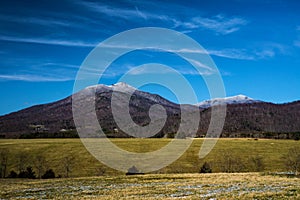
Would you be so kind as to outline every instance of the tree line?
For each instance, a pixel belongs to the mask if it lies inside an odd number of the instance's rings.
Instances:
[[[266,166],[264,159],[264,157],[260,156],[259,155],[250,157],[247,161],[244,161],[240,156],[232,154],[230,151],[223,151],[221,157],[218,161],[214,162],[204,162],[199,171],[201,173],[213,173],[212,166],[217,165],[217,166],[221,172],[228,173],[248,172],[246,171],[254,172],[262,172],[265,170]],[[281,155],[281,160],[284,164],[289,173],[293,174],[291,175],[299,176],[300,168],[300,146],[298,147],[293,147],[289,149],[287,153],[282,156]]]
[[[74,168],[76,164],[74,155],[70,154],[63,156],[59,161],[60,174],[57,175],[55,171],[50,166],[51,162],[44,154],[38,154],[35,156],[30,156],[27,154],[22,152],[17,154],[11,154],[8,148],[0,148],[0,178],[16,178],[45,179],[52,178],[71,177]],[[263,172],[267,168],[265,158],[259,155],[253,156],[246,159],[228,150],[224,150],[219,157],[212,161],[207,161],[202,164],[199,169],[199,173],[211,173],[216,172],[213,170],[217,168],[217,172],[231,173],[246,172]],[[290,148],[287,153],[281,156],[281,160],[279,161],[285,164],[287,172],[292,174],[298,176],[300,171],[300,146]],[[128,174],[139,174],[139,171],[134,166],[128,170]],[[106,169],[102,168],[98,168],[97,175],[104,175]],[[179,168],[177,172],[181,173]]]
[[[42,179],[57,178],[66,177],[66,178],[70,177],[72,170],[76,164],[74,156],[70,154],[63,157],[60,161],[60,165],[62,174],[56,175],[53,169],[49,167],[50,162],[47,157],[41,154],[34,156],[30,156],[23,152],[19,153],[15,155],[10,154],[9,149],[5,148],[0,149],[0,178],[23,178],[36,179],[34,178]],[[13,156],[16,159],[9,159]],[[12,165],[11,169],[7,168]]]

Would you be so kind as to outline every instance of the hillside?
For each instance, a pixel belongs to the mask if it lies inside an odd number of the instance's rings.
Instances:
[[[89,87],[75,94],[84,102],[94,105],[90,98],[95,92],[95,106],[98,120],[105,133],[108,137],[131,137],[119,129],[114,120],[111,107],[111,101],[113,90],[117,95],[120,105],[124,99],[128,98],[129,92],[135,90],[133,94],[130,98],[129,112],[134,122],[141,126],[149,125],[150,119],[148,113],[151,106],[157,104],[161,105],[166,109],[167,117],[166,123],[162,130],[157,133],[154,137],[159,137],[170,136],[178,130],[181,115],[180,106],[189,112],[200,112],[201,119],[197,133],[198,136],[204,136],[210,123],[211,111],[211,106],[218,106],[225,103],[221,100],[215,101],[207,101],[198,105],[199,107],[191,105],[179,105],[169,101],[158,95],[140,91],[124,83],[119,83],[111,86],[99,85]],[[236,98],[226,98],[225,102],[227,105],[227,114],[222,137],[259,137],[294,138],[299,137],[300,127],[300,101],[283,104],[276,104],[259,101],[240,95]],[[72,111],[72,95],[66,98],[49,104],[38,105],[16,112],[5,115],[0,117],[0,134],[2,138],[51,137],[76,137],[76,133],[75,128]],[[190,118],[186,123],[192,123],[194,119]],[[159,119],[160,115],[154,113],[155,117]]]
[[[227,113],[224,128],[222,135],[224,137],[253,137],[276,138],[288,138],[299,139],[300,134],[300,101],[290,103],[282,104],[276,104],[263,102],[259,102],[242,104],[231,104],[227,105]],[[210,119],[211,108],[204,110],[201,114],[201,119],[206,120],[205,123],[201,123],[200,130],[205,132],[208,122],[209,117]]]

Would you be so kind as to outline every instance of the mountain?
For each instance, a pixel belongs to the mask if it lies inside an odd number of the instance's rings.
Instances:
[[[236,104],[227,104],[227,112],[222,137],[252,137],[275,138],[300,138],[300,101],[282,104],[276,104],[264,102],[259,101],[259,102],[244,103]],[[202,121],[199,130],[206,132],[207,128],[211,114],[211,107],[201,112],[201,117]]]
[[[227,104],[246,104],[260,102],[262,101],[255,100],[251,98],[244,95],[237,95],[237,96],[222,98],[217,98],[210,100],[206,100],[197,104],[196,105],[202,108],[207,108],[213,106]]]
[[[118,127],[112,114],[111,104],[111,100],[113,92],[114,91],[117,106],[122,105],[127,98],[130,98],[129,112],[133,121],[140,126],[144,126],[150,123],[151,120],[148,114],[149,108],[153,105],[158,104],[162,106],[166,109],[167,119],[165,125],[161,131],[156,134],[156,137],[161,137],[165,135],[169,132],[176,132],[180,121],[180,107],[186,110],[199,110],[196,106],[188,105],[179,105],[165,99],[158,95],[137,90],[133,87],[125,83],[119,83],[108,86],[100,84],[98,85],[90,86],[74,94],[74,96],[79,102],[81,101],[88,105],[95,105],[93,108],[96,112],[98,120],[107,136],[112,137],[130,137],[120,129],[117,133],[114,130]],[[72,110],[72,96],[71,96],[53,103],[33,106],[29,108],[2,116],[0,116],[0,136],[6,138],[13,138],[26,137],[30,134],[30,137],[63,137],[71,132],[75,132],[75,127]],[[159,113],[152,113],[154,119],[159,119]],[[83,113],[84,116],[90,113]],[[133,92],[132,96],[129,96],[131,92]],[[116,109],[122,110],[122,107]]]
[[[196,106],[192,105],[180,105],[169,101],[158,95],[137,90],[133,87],[125,83],[119,83],[109,86],[100,84],[88,87],[74,94],[73,98],[76,98],[79,107],[90,107],[90,109],[96,110],[97,119],[107,137],[133,137],[122,130],[116,123],[111,106],[113,97],[115,100],[115,106],[117,111],[122,111],[126,102],[129,98],[129,113],[132,120],[141,127],[145,127],[151,122],[164,122],[162,118],[162,113],[151,109],[152,106],[158,104],[166,110],[166,122],[161,130],[156,133],[153,137],[171,137],[178,131],[182,122],[188,129],[196,121],[192,114],[200,113],[200,120],[198,130],[194,131],[190,130],[184,134],[188,135],[194,132],[200,137],[204,136],[208,129],[210,123],[212,108],[217,108],[225,104],[227,105],[226,117],[222,137],[240,137],[293,138],[300,137],[300,101],[283,104],[278,104],[268,103],[252,99],[246,96],[240,95],[223,99],[214,99],[200,103]],[[33,106],[19,111],[2,116],[0,116],[0,137],[7,138],[65,137],[77,137],[77,135],[72,111],[72,95],[61,100],[51,103]],[[79,116],[88,118],[92,110],[79,110]],[[191,114],[181,122],[182,109]],[[130,131],[130,121],[128,121],[128,126],[124,128]],[[88,126],[88,120],[85,121],[81,126]],[[96,128],[90,132],[97,132]],[[125,126],[127,121],[124,118]],[[143,137],[148,135],[139,135]]]

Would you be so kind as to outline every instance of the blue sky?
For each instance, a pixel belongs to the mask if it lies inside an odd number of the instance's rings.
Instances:
[[[120,32],[139,27],[163,27],[184,33],[195,40],[205,48],[211,56],[222,75],[227,96],[242,94],[261,100],[279,103],[299,100],[300,76],[300,5],[298,1],[269,0],[195,1],[106,1],[67,0],[55,1],[19,1],[0,1],[0,77],[1,99],[0,115],[8,113],[37,104],[41,104],[58,100],[72,94],[74,81],[78,70],[82,62],[93,48],[102,41]],[[125,73],[136,66],[150,62],[156,62],[171,66],[183,74],[191,84],[196,92],[199,102],[210,97],[201,76],[196,76],[191,70],[189,64],[173,55],[162,52],[135,51],[115,61],[100,82],[106,84],[114,84]],[[157,93],[175,102],[174,94],[165,88],[149,84],[141,89]],[[190,103],[187,98],[185,103]]]

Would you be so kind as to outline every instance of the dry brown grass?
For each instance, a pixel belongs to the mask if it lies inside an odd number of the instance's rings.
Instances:
[[[193,199],[300,199],[300,181],[296,178],[290,178],[266,175],[261,175],[257,173],[245,173],[231,174],[219,173],[217,174],[157,174],[138,176],[126,176],[96,177],[65,179],[41,180],[19,180],[4,179],[0,180],[0,185],[1,189],[0,196],[1,199],[14,199],[18,198],[41,199],[140,199],[172,199],[176,198]]]

